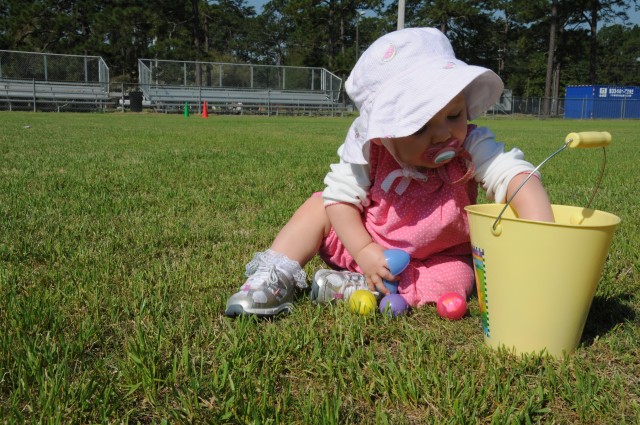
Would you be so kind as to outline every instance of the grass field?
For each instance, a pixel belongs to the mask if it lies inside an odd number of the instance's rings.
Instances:
[[[482,120],[509,146],[518,145],[535,164],[562,145],[567,132],[608,129],[615,141],[607,151],[607,173],[592,206],[622,217],[577,352],[562,360],[536,355],[520,357],[484,346],[476,296],[470,300],[470,315],[458,323],[441,320],[432,306],[398,319],[353,316],[344,305],[315,306],[302,294],[293,314],[271,321],[224,318],[225,299],[243,283],[244,265],[256,251],[264,250],[298,205],[313,191],[321,190],[323,178],[350,123],[348,118],[184,117],[178,115],[0,113],[0,421],[8,423],[284,423],[289,424],[404,423],[576,423],[640,423],[640,218],[637,210],[640,191],[638,121]],[[544,182],[554,203],[584,206],[596,181],[602,158],[600,150],[571,150],[558,155],[543,168]],[[323,265],[316,259],[306,267],[309,274]]]

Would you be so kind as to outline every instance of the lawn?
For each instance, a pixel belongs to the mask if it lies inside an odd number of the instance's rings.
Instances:
[[[444,321],[431,305],[396,319],[353,315],[344,304],[316,306],[302,292],[293,314],[272,320],[230,319],[223,316],[226,299],[243,283],[244,266],[255,252],[266,249],[277,232],[307,195],[323,188],[322,180],[351,121],[347,118],[310,118],[211,116],[207,119],[159,114],[75,114],[0,112],[0,418],[1,422],[90,423],[383,423],[398,424],[431,423],[640,423],[640,218],[637,211],[639,187],[638,121],[484,120],[508,146],[519,146],[536,165],[563,144],[566,133],[587,130],[610,130],[615,141],[607,150],[606,174],[592,206],[621,217],[577,352],[561,359],[536,354],[521,356],[484,345],[477,296],[469,300],[470,314],[461,321]],[[603,154],[598,150],[567,150],[545,165],[542,178],[554,203],[585,206],[598,177]],[[310,275],[323,264],[316,258],[305,268]]]

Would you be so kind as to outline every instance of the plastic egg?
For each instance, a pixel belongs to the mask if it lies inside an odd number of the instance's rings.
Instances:
[[[389,291],[390,294],[397,294],[399,282],[394,282],[383,279],[383,282],[385,286]]]
[[[396,276],[403,272],[410,262],[410,257],[404,250],[398,249],[389,249],[384,251],[384,255],[387,263],[387,266],[392,274]],[[389,281],[383,279],[384,284],[391,294],[396,294],[398,291],[398,282]]]
[[[379,311],[383,314],[395,317],[406,314],[409,309],[409,305],[401,295],[397,294],[387,294],[380,302],[379,307]]]
[[[384,251],[384,255],[389,269],[391,273],[395,276],[401,273],[408,265],[410,261],[410,257],[404,250],[398,249],[389,249]]]
[[[362,315],[367,315],[376,310],[377,304],[376,298],[373,293],[364,289],[360,289],[353,292],[349,298],[348,302],[350,308],[352,312],[358,313]]]
[[[467,309],[467,305],[465,297],[455,292],[448,292],[439,297],[436,304],[439,315],[443,318],[451,320],[458,320],[465,316]]]

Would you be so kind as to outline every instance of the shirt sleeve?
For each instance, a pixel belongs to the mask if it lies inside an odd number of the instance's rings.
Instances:
[[[475,170],[474,175],[475,180],[487,191],[487,198],[496,202],[505,202],[508,185],[512,178],[521,173],[529,173],[536,168],[524,159],[524,154],[521,150],[514,148],[507,152],[504,151],[504,144],[496,141],[495,136],[490,130],[484,127],[478,127],[470,133],[465,141],[465,149],[470,153]]]
[[[324,205],[327,206],[337,203],[347,203],[352,204],[362,211],[364,207],[368,206],[370,201],[368,195],[371,184],[369,175],[370,169],[368,164],[355,164],[340,160],[339,164],[332,164],[324,180],[326,186],[323,192]]]

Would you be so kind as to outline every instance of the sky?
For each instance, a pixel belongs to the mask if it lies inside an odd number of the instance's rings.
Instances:
[[[258,15],[261,11],[263,6],[269,0],[246,0],[249,6],[254,6]],[[631,10],[627,11],[632,23],[640,26],[640,11],[633,11],[634,7],[632,5]]]

